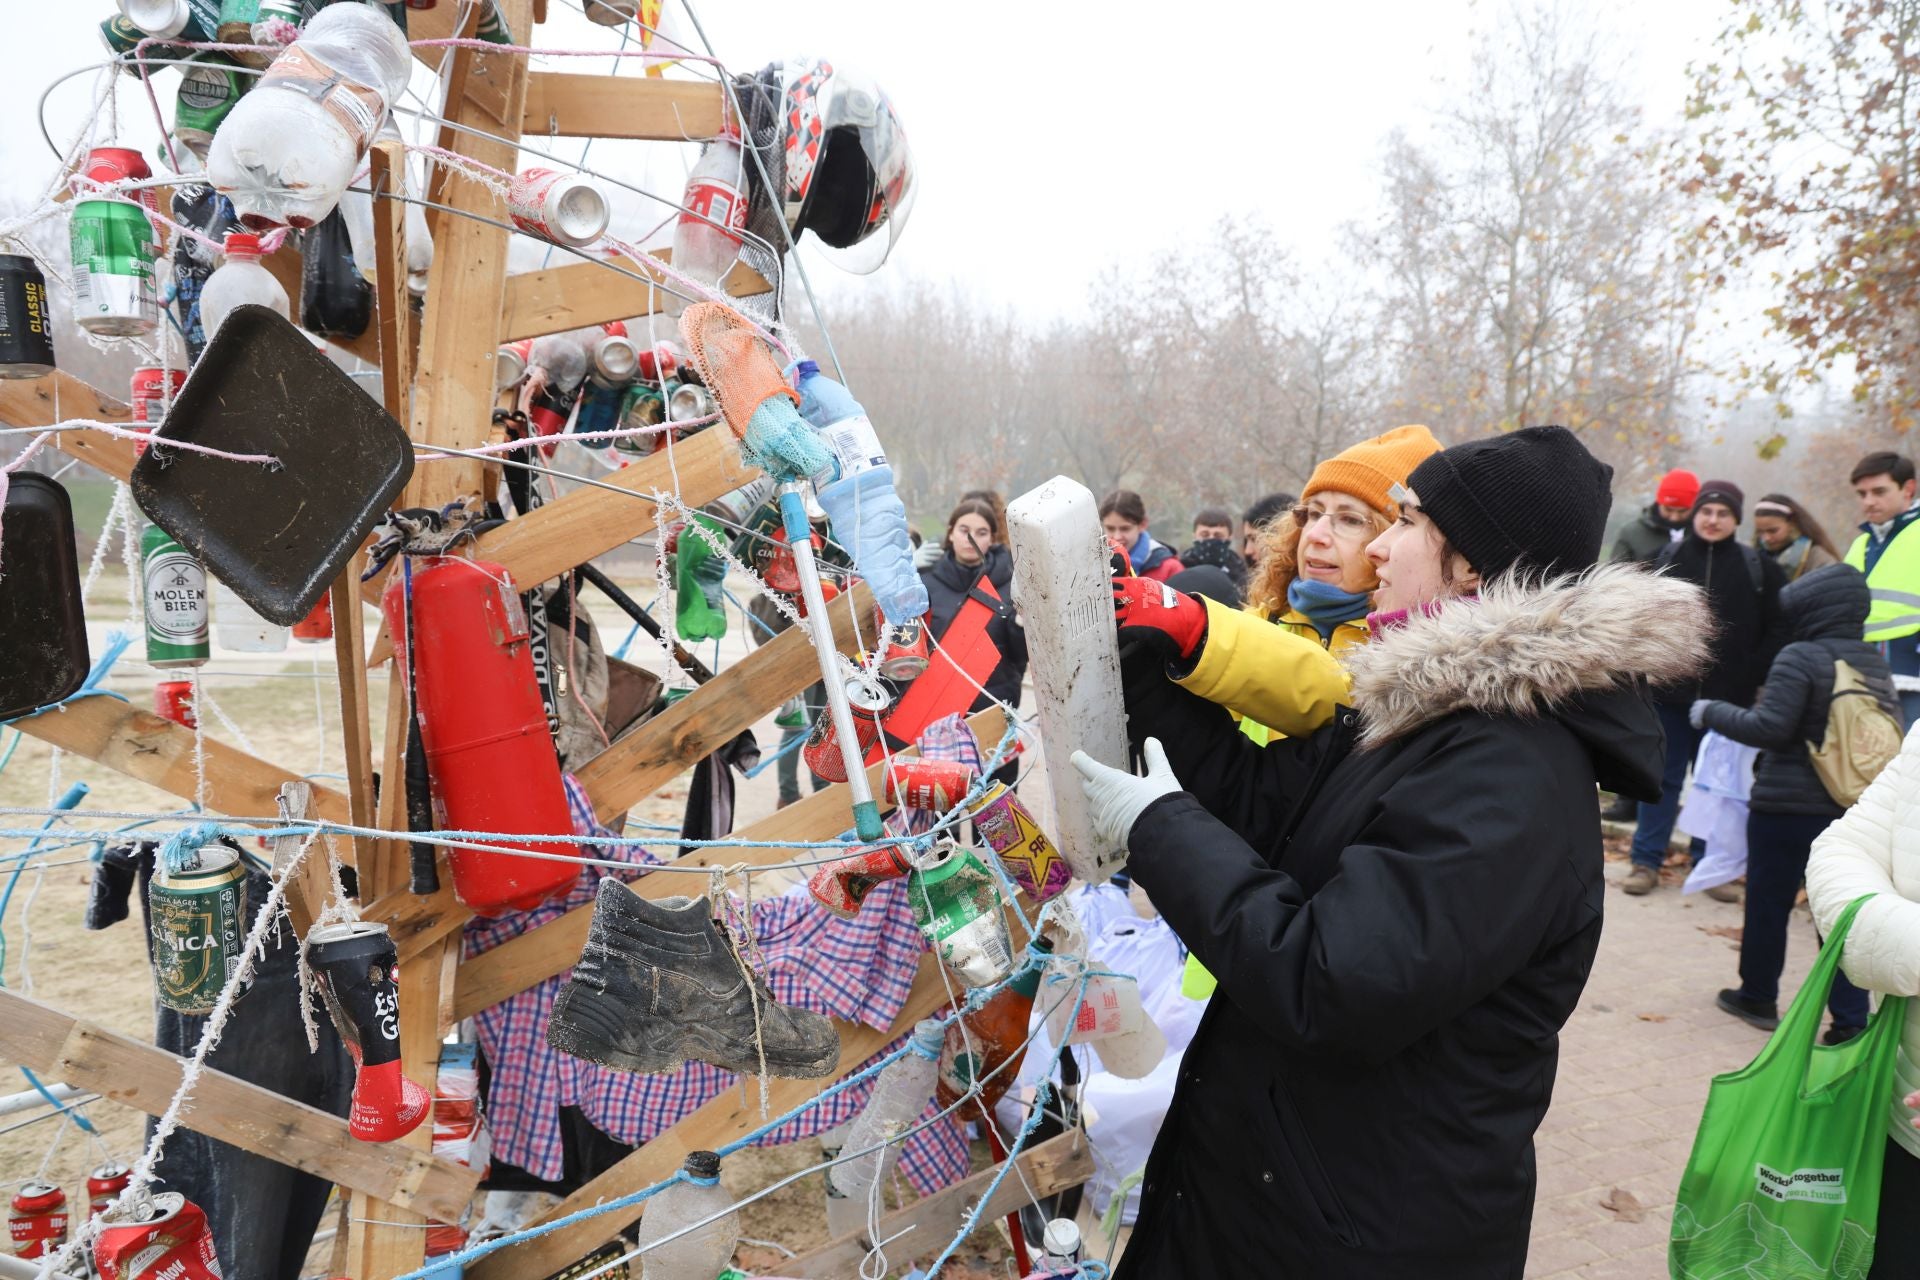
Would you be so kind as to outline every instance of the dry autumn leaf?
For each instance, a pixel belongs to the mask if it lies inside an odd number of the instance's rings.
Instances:
[[[1600,1200],[1600,1205],[1616,1214],[1622,1222],[1637,1223],[1643,1220],[1647,1210],[1631,1192],[1615,1186]]]

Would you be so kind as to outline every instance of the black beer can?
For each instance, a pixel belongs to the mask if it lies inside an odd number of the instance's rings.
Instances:
[[[25,255],[0,254],[0,378],[33,379],[52,373],[56,366],[51,330],[51,317],[45,279],[35,260]]]

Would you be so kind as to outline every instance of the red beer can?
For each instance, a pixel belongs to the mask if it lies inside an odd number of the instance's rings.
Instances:
[[[901,682],[911,681],[924,673],[929,664],[929,640],[923,618],[918,618],[896,625],[889,625],[883,614],[876,614],[876,620],[881,639],[878,672],[889,679]]]
[[[583,247],[597,241],[606,230],[611,211],[604,193],[591,179],[545,168],[531,168],[516,175],[510,186],[508,199],[511,220],[520,231],[572,247]]]
[[[887,802],[905,807],[944,813],[963,801],[977,776],[973,767],[963,763],[916,759],[895,761],[885,776],[884,791]]]
[[[158,367],[140,367],[133,372],[130,388],[130,427],[135,430],[151,431],[161,425],[172,402],[184,385],[187,374],[182,368],[168,371]],[[144,454],[148,446],[145,440],[136,443],[136,454]]]
[[[68,1241],[68,1214],[66,1196],[59,1187],[35,1180],[24,1184],[12,1197],[9,1220],[9,1232],[13,1255],[20,1258],[39,1258],[49,1256]]]
[[[330,593],[323,595],[306,617],[291,628],[292,637],[298,641],[315,643],[329,641],[334,637]]]
[[[190,729],[197,728],[198,722],[193,700],[193,683],[189,680],[173,680],[156,683],[154,692],[154,714]]]
[[[98,1167],[89,1174],[86,1185],[89,1199],[89,1219],[105,1212],[111,1202],[125,1190],[130,1180],[131,1170],[126,1166],[117,1162],[110,1162]]]
[[[137,1205],[123,1204],[116,1220],[102,1226],[94,1244],[94,1262],[103,1280],[214,1280],[223,1280],[215,1246],[203,1211],[176,1192],[158,1194]]]

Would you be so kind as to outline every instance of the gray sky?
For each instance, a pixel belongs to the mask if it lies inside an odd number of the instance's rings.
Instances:
[[[1333,251],[1335,228],[1372,208],[1380,140],[1395,125],[1414,128],[1463,74],[1471,30],[1498,20],[1502,5],[1461,0],[1380,0],[1368,5],[1094,2],[1042,0],[1011,6],[902,4],[895,0],[726,0],[698,11],[722,58],[737,71],[800,52],[834,57],[869,71],[893,97],[914,142],[920,191],[911,221],[889,264],[864,283],[814,262],[816,277],[841,304],[903,272],[960,282],[984,300],[1042,318],[1076,312],[1095,273],[1203,233],[1223,212],[1265,218],[1308,264]],[[0,156],[17,195],[43,185],[53,162],[30,107],[47,78],[100,57],[95,28],[111,2],[36,4],[7,0],[19,106],[0,116]],[[1685,89],[1684,65],[1705,55],[1725,0],[1615,0],[1600,12],[1629,62],[1629,84],[1651,120],[1674,119]],[[691,149],[665,144],[597,145],[593,160],[673,195]],[[538,44],[611,47],[610,34],[552,0],[557,20],[536,31]],[[137,82],[126,80],[120,97],[124,139],[149,148],[157,136]],[[89,98],[85,76],[57,91],[50,105],[57,138],[77,125]],[[163,106],[170,114],[174,75],[156,78]],[[628,230],[656,219],[627,210]],[[568,59],[571,72],[612,65]],[[558,152],[577,156],[580,143],[562,140]],[[685,26],[669,0],[669,29]]]

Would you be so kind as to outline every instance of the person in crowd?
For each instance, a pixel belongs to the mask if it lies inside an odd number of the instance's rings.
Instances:
[[[1234,525],[1232,516],[1225,508],[1209,507],[1201,510],[1193,520],[1193,540],[1187,549],[1179,553],[1180,562],[1187,570],[1204,565],[1224,571],[1237,587],[1243,587],[1247,576],[1247,563],[1233,545]]]
[[[1257,565],[1265,533],[1269,526],[1297,505],[1298,500],[1295,495],[1284,492],[1274,492],[1265,495],[1254,502],[1242,515],[1240,539],[1240,552],[1251,572]]]
[[[1777,562],[1736,539],[1744,502],[1744,492],[1730,481],[1712,480],[1700,487],[1684,539],[1659,555],[1654,564],[1669,575],[1702,587],[1713,626],[1710,665],[1688,681],[1655,687],[1656,708],[1666,737],[1665,764],[1659,798],[1641,802],[1632,847],[1632,865],[1621,886],[1628,895],[1644,895],[1659,886],[1688,771],[1704,733],[1690,721],[1689,708],[1703,698],[1748,707],[1782,640],[1778,596],[1785,577]],[[1738,890],[1725,884],[1707,892],[1721,901],[1738,901]],[[1697,838],[1691,846],[1696,862],[1705,849]],[[1667,625],[1686,627],[1686,618],[1674,618]]]
[[[1920,731],[1909,731],[1899,753],[1846,813],[1814,840],[1806,874],[1808,898],[1818,930],[1831,933],[1848,904],[1871,893],[1855,918],[1840,955],[1843,971],[1854,984],[1880,996],[1906,997],[1901,1044],[1890,1089],[1883,1177],[1869,1280],[1910,1280],[1920,1269],[1920,1147],[1920,998],[1920,907]]]
[[[1651,797],[1661,779],[1660,729],[1641,682],[1682,683],[1705,661],[1705,634],[1673,623],[1703,607],[1698,586],[1629,565],[1597,566],[1610,504],[1609,469],[1562,427],[1530,427],[1452,447],[1422,461],[1398,496],[1398,519],[1367,547],[1377,577],[1371,643],[1348,649],[1353,705],[1316,733],[1259,746],[1235,730],[1226,710],[1169,682],[1156,661],[1122,658],[1129,735],[1149,764],[1143,778],[1075,756],[1098,835],[1130,849],[1128,871],[1221,985],[1192,1041],[1146,1170],[1138,1222],[1115,1278],[1285,1275],[1330,1280],[1520,1277],[1526,1258],[1535,1187],[1534,1133],[1551,1102],[1559,1030],[1575,1007],[1598,949],[1605,887],[1595,783]]]
[[[1775,493],[1763,496],[1754,506],[1753,519],[1756,546],[1779,563],[1789,583],[1820,568],[1840,562],[1842,555],[1818,521],[1799,502],[1787,495]]]
[[[1656,486],[1655,501],[1621,529],[1609,557],[1614,562],[1650,563],[1683,536],[1700,489],[1700,481],[1692,471],[1675,468],[1664,475]]]
[[[1866,578],[1849,566],[1830,563],[1783,587],[1779,605],[1793,640],[1781,649],[1767,673],[1759,700],[1750,710],[1718,700],[1698,700],[1689,712],[1693,725],[1760,749],[1749,804],[1747,882],[1738,987],[1719,991],[1718,1007],[1766,1031],[1778,1026],[1778,982],[1784,967],[1789,917],[1801,888],[1813,840],[1843,813],[1814,769],[1809,749],[1825,741],[1837,662],[1849,663],[1891,715],[1899,712],[1886,659],[1859,637],[1870,606]],[[1843,977],[1836,979],[1829,1001],[1832,1023],[1826,1043],[1838,1044],[1864,1030],[1868,1012],[1867,996]]]
[[[996,699],[1017,708],[1028,661],[1026,638],[1015,609],[1012,562],[1004,542],[1004,531],[992,506],[979,498],[962,499],[949,514],[940,558],[920,573],[929,594],[928,634],[937,642],[944,638],[969,599],[979,599],[995,611],[986,628],[1000,655],[999,663],[982,683],[985,691],[976,698],[970,710],[979,711]],[[997,602],[980,587],[983,581],[991,585]]]
[[[1118,488],[1105,496],[1099,504],[1098,511],[1103,528],[1109,539],[1126,552],[1135,575],[1163,582],[1184,567],[1172,549],[1151,536],[1144,499],[1138,493]]]
[[[1915,504],[1916,476],[1914,461],[1900,454],[1881,452],[1868,455],[1855,466],[1850,477],[1863,517],[1860,533],[1846,553],[1845,562],[1866,574],[1873,604],[1863,632],[1865,640],[1880,645],[1889,663],[1902,707],[1902,719],[1909,729],[1920,722],[1920,533],[1903,536],[1920,516]]]

